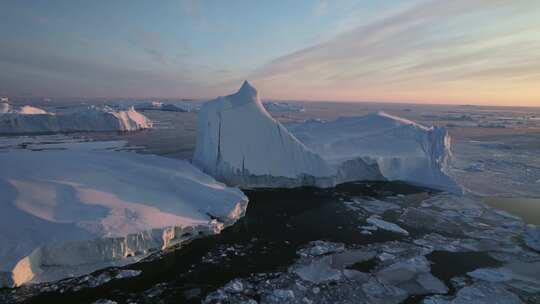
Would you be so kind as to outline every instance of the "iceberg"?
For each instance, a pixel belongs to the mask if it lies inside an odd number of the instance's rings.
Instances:
[[[9,106],[4,106],[3,113],[0,110],[0,133],[7,134],[36,133],[72,132],[83,131],[132,131],[150,128],[152,127],[152,122],[133,108],[123,111],[116,111],[108,107],[101,107],[91,106],[83,108],[79,108],[65,113],[52,113],[30,106],[24,106],[19,109],[15,109]]]
[[[193,106],[189,104],[183,103],[167,103],[154,101],[147,103],[139,103],[132,106],[137,110],[143,110],[141,111],[150,110],[164,111],[177,112],[191,112],[195,110]]]
[[[317,154],[311,151],[268,113],[262,105],[258,92],[246,81],[237,93],[215,99],[204,104],[198,114],[197,131],[197,140],[193,163],[201,168],[205,172],[228,184],[246,187],[289,187],[309,185],[324,186],[332,186],[334,182],[335,170]]]
[[[391,181],[397,180],[453,192],[459,192],[458,186],[447,174],[451,152],[451,141],[446,129],[442,127],[427,127],[406,119],[380,112],[358,117],[344,117],[331,121],[311,120],[301,123],[293,123],[287,125],[288,130],[310,149],[317,153],[335,167],[346,166],[352,161],[361,160],[369,164],[375,164],[384,178]],[[358,179],[354,171],[347,176],[341,177],[340,182],[353,181]]]
[[[126,110],[132,107],[138,111],[154,111],[177,112],[198,112],[201,106],[201,102],[194,100],[175,100],[153,101],[127,100],[119,100],[115,101],[111,101],[106,103],[106,105],[114,109],[119,110]]]
[[[42,109],[35,107],[27,105],[20,107],[14,107],[10,104],[6,102],[0,102],[0,114],[9,114],[7,113],[16,114],[23,114],[27,115],[40,114],[48,114],[48,112]]]
[[[305,112],[305,108],[301,105],[299,104],[295,104],[287,102],[264,102],[263,104],[266,110],[270,112]]]
[[[5,102],[0,102],[0,114],[2,114],[9,113],[11,110],[11,105],[9,103]]]
[[[5,274],[11,272],[12,285],[53,281],[67,277],[77,276],[110,266],[121,266],[140,260],[153,252],[173,246],[194,238],[219,232],[243,216],[247,206],[248,199],[239,189],[228,187],[216,181],[187,162],[156,156],[100,149],[101,145],[93,143],[78,143],[73,150],[67,145],[62,146],[68,150],[45,150],[37,152],[21,149],[9,149],[0,153],[0,196],[2,200],[2,209],[0,213],[0,271],[4,285],[11,280]]]
[[[286,187],[307,186],[330,187],[340,183],[365,180],[397,180],[454,192],[458,192],[458,186],[446,173],[450,156],[450,138],[444,127],[426,127],[411,121],[383,113],[378,113],[361,117],[341,118],[331,122],[317,120],[283,125],[272,117],[262,105],[257,90],[246,81],[237,93],[215,99],[204,104],[198,114],[197,141],[193,162],[205,172],[228,184],[246,187]]]

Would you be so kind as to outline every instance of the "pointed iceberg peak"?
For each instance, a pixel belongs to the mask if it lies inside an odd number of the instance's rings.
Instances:
[[[238,92],[239,93],[244,93],[257,94],[257,90],[246,80],[245,80],[242,85]]]
[[[235,93],[226,97],[232,105],[241,105],[249,103],[260,103],[259,95],[256,89],[246,80],[243,83],[240,89]]]

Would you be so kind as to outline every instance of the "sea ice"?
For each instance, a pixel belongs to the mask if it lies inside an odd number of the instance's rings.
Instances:
[[[381,215],[387,211],[392,210],[396,210],[400,209],[400,206],[394,203],[378,200],[370,200],[357,198],[350,202],[345,202],[346,206],[350,208],[360,208],[372,214]]]
[[[448,299],[448,297],[438,296],[429,297],[422,302],[424,304],[467,304],[471,303],[480,304],[521,304],[522,302],[519,297],[504,288],[503,286],[496,284],[484,282],[479,282],[472,285],[464,287],[458,291],[456,296],[452,299]]]
[[[409,235],[409,233],[404,229],[393,223],[391,223],[381,219],[374,216],[370,216],[366,221],[370,224],[375,226],[381,229],[400,234],[405,235]]]
[[[527,225],[525,232],[523,234],[523,238],[525,242],[526,245],[535,250],[540,252],[540,227],[530,224],[531,225]]]

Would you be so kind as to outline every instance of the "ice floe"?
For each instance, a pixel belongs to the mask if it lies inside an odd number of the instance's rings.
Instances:
[[[372,216],[367,219],[367,223],[371,224],[381,229],[400,234],[408,236],[410,234],[404,229],[393,223],[388,222],[379,218],[375,216]]]

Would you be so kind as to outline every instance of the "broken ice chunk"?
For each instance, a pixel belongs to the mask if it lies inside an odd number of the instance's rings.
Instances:
[[[531,225],[527,225],[527,227],[524,234],[523,233],[523,238],[526,245],[535,250],[540,251],[540,227],[530,224]]]
[[[379,218],[372,216],[365,220],[370,224],[376,226],[381,229],[389,231],[408,236],[409,234],[408,232],[399,226],[393,223],[385,221]]]

